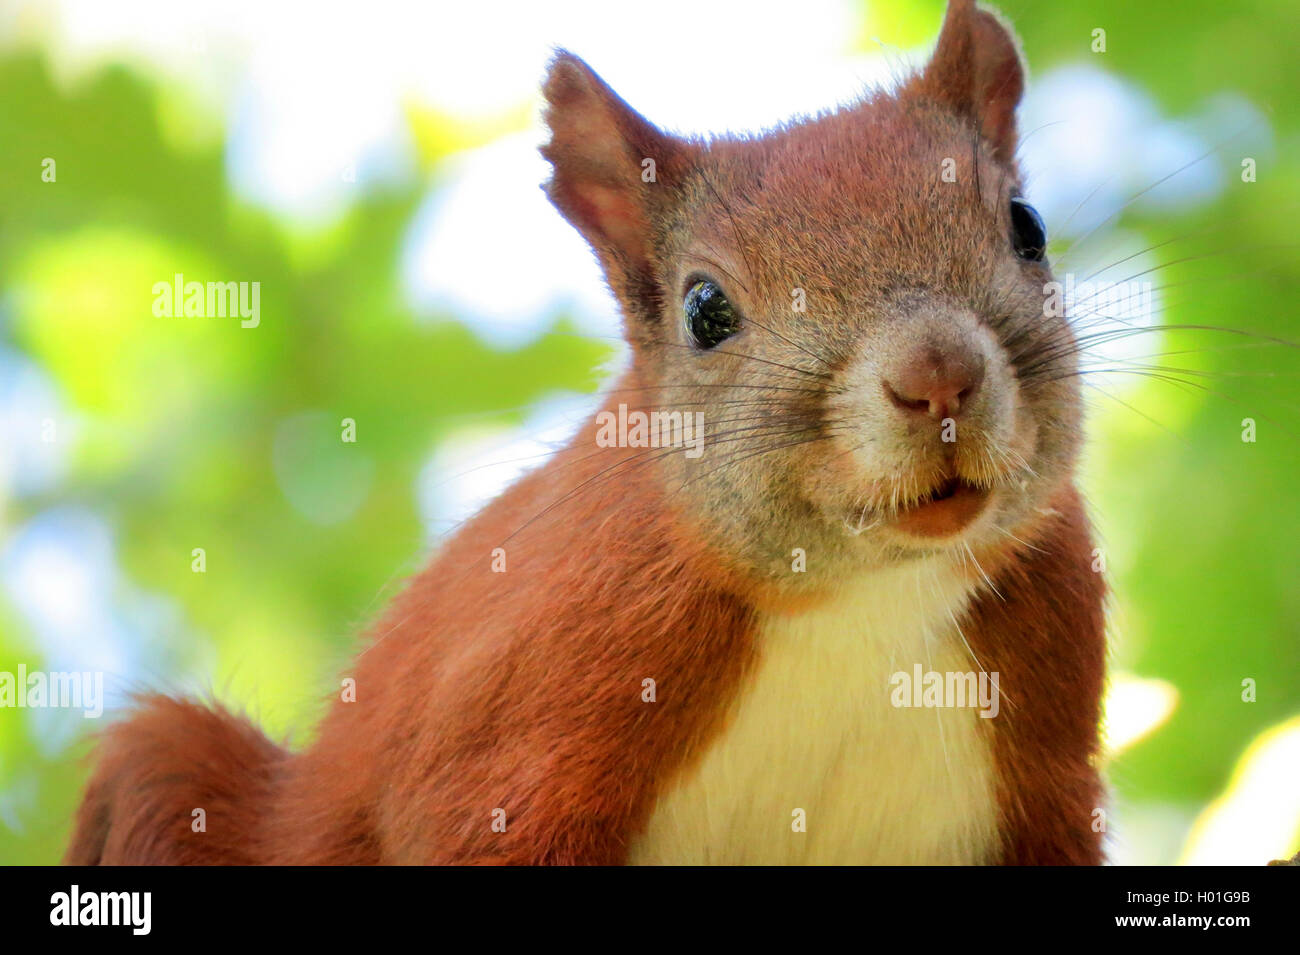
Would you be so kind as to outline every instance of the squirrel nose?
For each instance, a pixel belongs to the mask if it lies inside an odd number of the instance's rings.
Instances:
[[[893,403],[907,414],[927,415],[934,419],[956,418],[972,401],[984,379],[985,365],[983,355],[974,350],[957,353],[932,346],[926,346],[909,355],[883,382],[885,391]]]

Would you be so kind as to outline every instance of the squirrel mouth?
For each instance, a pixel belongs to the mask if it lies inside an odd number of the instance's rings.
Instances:
[[[973,522],[985,508],[992,494],[991,489],[973,484],[960,477],[950,477],[934,487],[926,498],[902,508],[892,524],[895,529],[920,537],[944,537],[956,534]]]

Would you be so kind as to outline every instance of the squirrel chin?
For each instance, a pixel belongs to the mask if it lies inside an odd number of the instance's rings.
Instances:
[[[928,539],[954,537],[969,528],[989,505],[994,493],[992,488],[975,484],[961,477],[951,477],[936,486],[928,496],[904,507],[888,524],[892,529],[907,535]]]

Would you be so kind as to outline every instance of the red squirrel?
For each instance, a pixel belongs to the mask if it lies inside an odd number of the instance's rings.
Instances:
[[[593,247],[620,307],[632,362],[572,441],[468,521],[388,607],[350,670],[356,697],[335,700],[311,746],[292,753],[222,707],[154,695],[103,735],[66,859],[75,864],[544,864],[711,863],[1095,864],[1102,861],[1099,723],[1104,671],[1103,586],[1073,473],[1082,431],[1076,340],[1065,320],[1045,313],[1046,237],[1041,219],[1021,194],[1015,114],[1025,80],[1016,40],[999,18],[968,0],[951,0],[932,59],[891,91],[754,136],[676,138],[639,116],[578,57],[559,51],[544,80],[551,201]],[[924,703],[911,674],[973,674],[994,681],[995,709]],[[612,415],[704,421],[698,446],[608,440]]]

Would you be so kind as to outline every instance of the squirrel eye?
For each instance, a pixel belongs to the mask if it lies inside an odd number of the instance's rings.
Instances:
[[[1044,258],[1047,244],[1046,229],[1041,217],[1035,209],[1020,197],[1013,197],[1010,202],[1011,234],[1013,248],[1019,257],[1028,261],[1040,262]]]
[[[691,339],[700,347],[706,349],[712,348],[739,330],[739,322],[731,304],[717,285],[701,279],[690,286],[684,300],[685,325]]]

